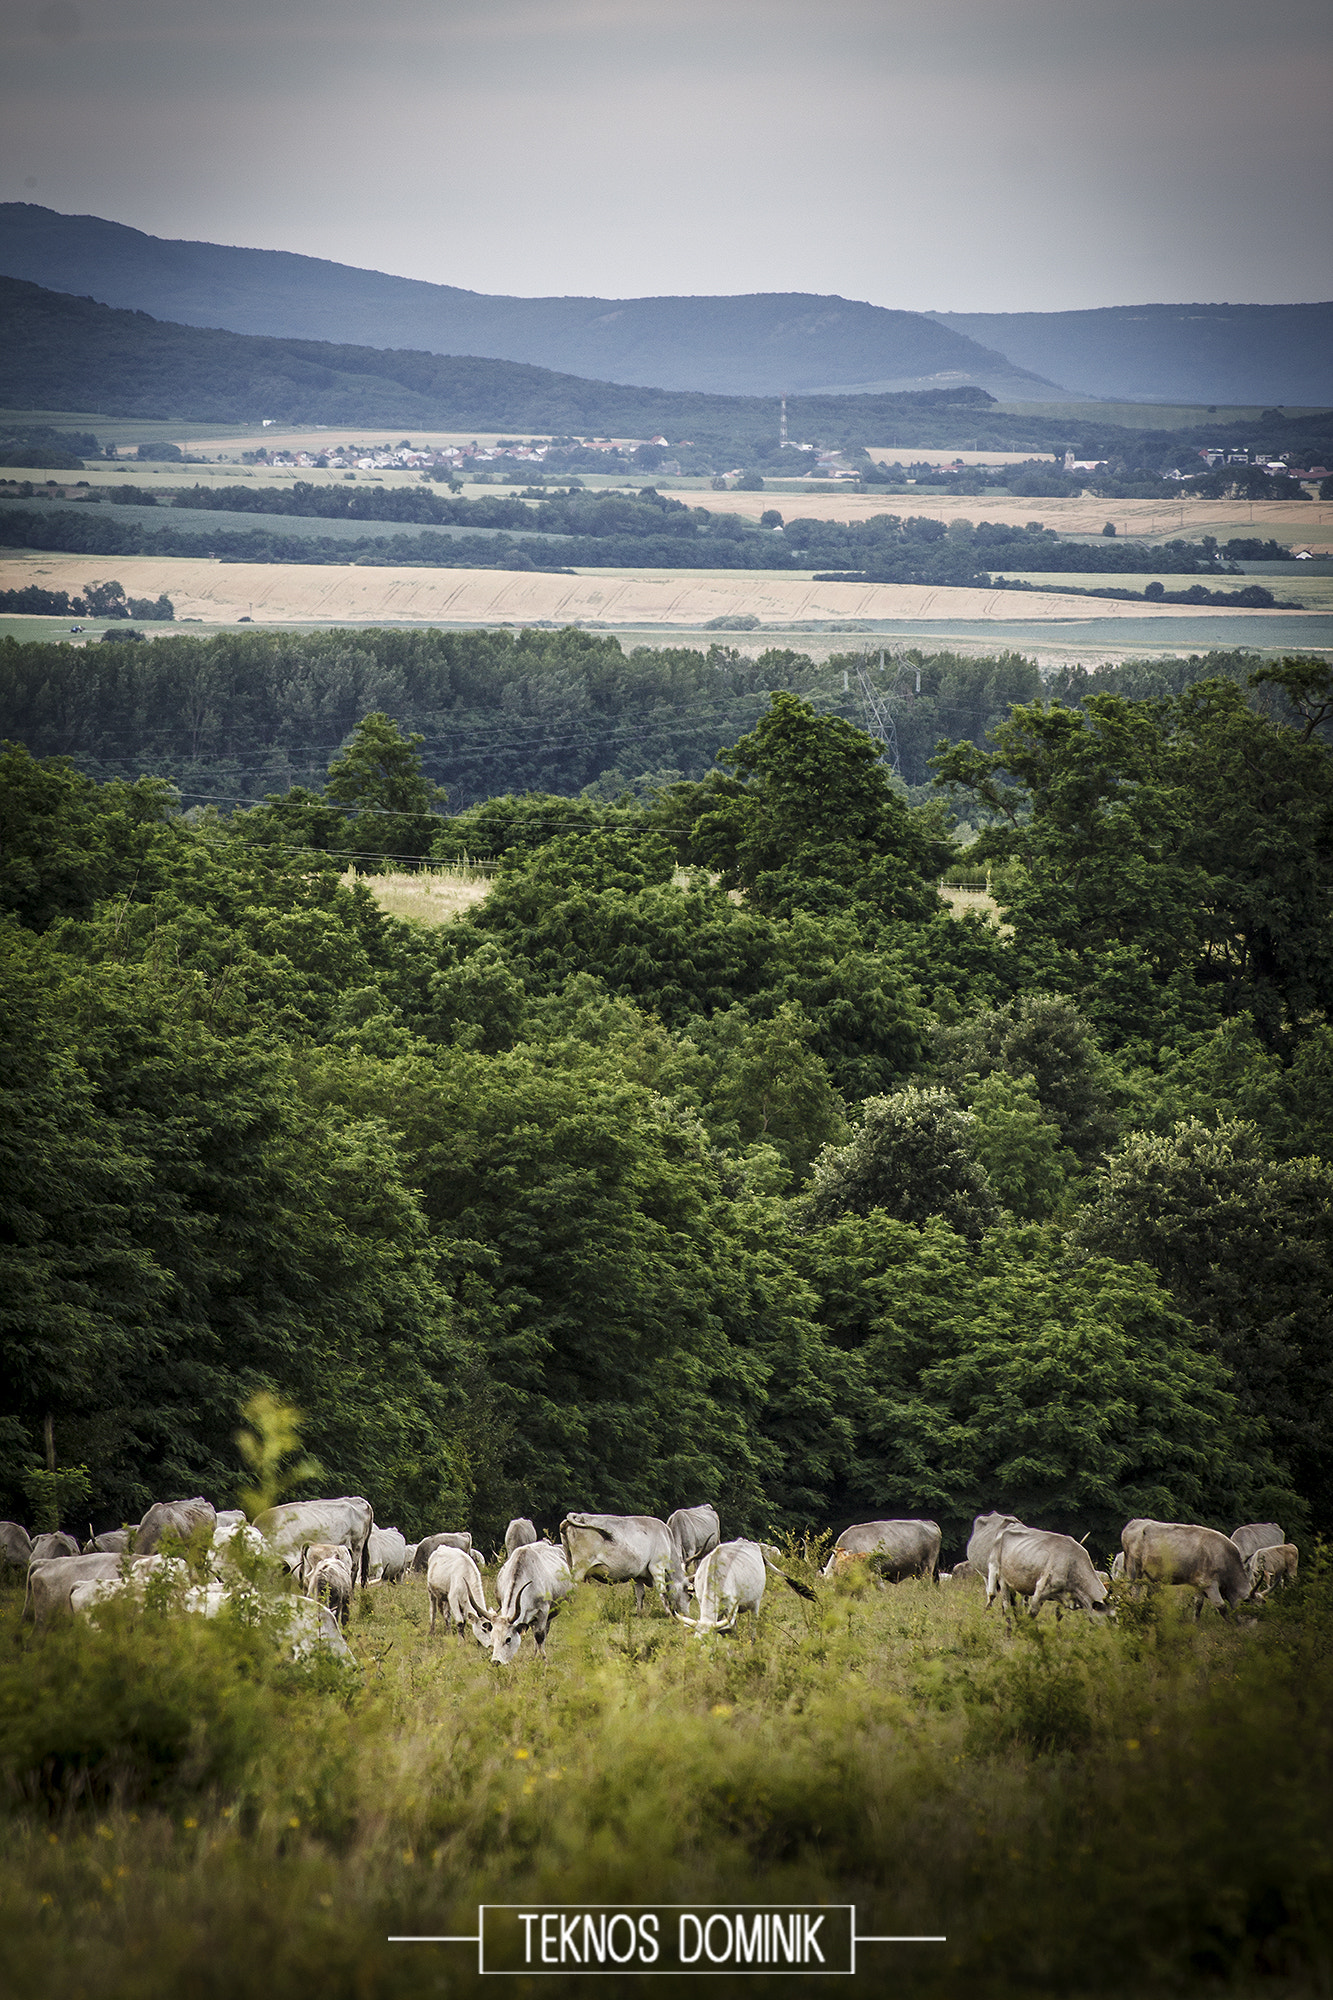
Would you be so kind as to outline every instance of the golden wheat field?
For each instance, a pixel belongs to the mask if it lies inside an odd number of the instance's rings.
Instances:
[[[572,574],[440,568],[222,563],[218,560],[162,557],[96,557],[45,553],[0,559],[0,588],[21,589],[33,584],[77,594],[89,580],[115,575],[130,596],[170,595],[178,618],[230,624],[246,618],[257,625],[302,621],[371,624],[401,621],[470,624],[580,622],[700,630],[719,617],[756,616],[765,624],[792,625],[803,621],[980,620],[1000,626],[1096,617],[1131,629],[1138,620],[1196,620],[1197,607],[931,586],[823,582],[786,572],[589,569]],[[1281,621],[1300,613],[1266,613],[1280,645]]]

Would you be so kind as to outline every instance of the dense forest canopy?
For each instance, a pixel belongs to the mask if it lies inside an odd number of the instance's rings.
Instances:
[[[492,1536],[513,1511],[553,1522],[568,1505],[659,1511],[707,1496],[745,1530],[933,1512],[954,1541],[980,1507],[1112,1534],[1131,1513],[1230,1522],[1270,1514],[1301,1532],[1333,1524],[1333,1102],[1330,679],[1317,661],[1133,692],[1068,684],[1054,700],[1012,672],[990,748],[959,739],[937,768],[976,814],[1006,925],[948,913],[935,884],[958,856],[943,801],[911,803],[855,723],[763,673],[739,691],[731,658],[648,656],[642,670],[718,678],[735,702],[727,757],[612,798],[523,791],[450,814],[421,741],[370,690],[446,663],[459,691],[497,661],[561,692],[638,669],[596,636],[500,637],[380,634],[357,669],[354,726],[307,712],[307,744],[325,734],[324,779],[187,817],[161,776],[92,778],[39,742],[7,748],[0,775],[3,986],[0,1507],[21,1517],[42,1481],[47,1419],[59,1465],[82,1470],[103,1526],[167,1491],[235,1492],[238,1409],[262,1385],[297,1403],[332,1490],[363,1490],[411,1532],[459,1519]],[[492,891],[470,914],[434,929],[394,919],[341,877],[350,854],[416,854],[501,853]],[[129,750],[130,716],[180,714],[168,669],[173,643],[112,648],[120,753],[162,767],[170,756]],[[176,658],[250,672],[251,701],[272,697],[283,643],[250,636]],[[221,718],[206,676],[196,691],[198,730]]]

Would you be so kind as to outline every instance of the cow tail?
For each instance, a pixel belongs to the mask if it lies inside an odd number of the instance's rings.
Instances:
[[[360,1565],[360,1587],[363,1589],[367,1587],[369,1564],[369,1530],[362,1546]]]

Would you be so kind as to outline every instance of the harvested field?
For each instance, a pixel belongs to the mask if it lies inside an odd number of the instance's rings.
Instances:
[[[1089,599],[1053,593],[1049,595],[889,584],[815,583],[809,574],[587,569],[573,575],[488,570],[224,563],[214,560],[23,553],[0,558],[0,588],[21,589],[31,584],[77,593],[90,577],[115,575],[130,596],[170,595],[179,617],[228,624],[249,617],[256,625],[308,621],[360,624],[392,622],[597,624],[700,629],[722,616],[757,616],[763,625],[787,626],[806,621],[983,621],[1000,625],[1089,618]],[[1197,620],[1198,608],[1096,600],[1096,619],[1130,629],[1139,620]],[[1280,623],[1302,613],[1250,613],[1275,631],[1273,643],[1281,646]]]
[[[1108,500],[1082,496],[1074,498],[1040,498],[1006,495],[950,496],[931,488],[859,493],[841,483],[822,483],[800,493],[727,491],[704,496],[701,502],[714,512],[729,512],[757,521],[765,510],[774,506],[787,520],[817,518],[855,523],[883,514],[918,515],[947,522],[956,519],[1020,526],[1035,520],[1063,535],[1098,535],[1110,519],[1121,536],[1148,539],[1257,536],[1321,552],[1333,550],[1333,503],[1310,502],[1305,508],[1287,501],[1189,500],[1174,505],[1158,500]]]

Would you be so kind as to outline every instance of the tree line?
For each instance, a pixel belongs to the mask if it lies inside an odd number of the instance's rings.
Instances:
[[[1175,539],[1160,547],[1105,537],[1078,543],[1045,528],[886,514],[855,522],[783,517],[775,508],[757,525],[731,513],[691,507],[648,489],[638,495],[562,495],[529,507],[519,499],[443,500],[425,491],[383,495],[383,512],[310,500],[311,511],[257,504],[260,494],[237,488],[247,502],[235,512],[305,520],[410,519],[429,515],[452,532],[384,533],[358,538],[229,526],[206,529],[171,522],[149,525],[106,504],[56,503],[34,508],[0,500],[0,530],[7,545],[110,557],[138,555],[245,562],[566,571],[579,567],[819,571],[825,580],[874,581],[943,587],[991,587],[995,570],[1017,569],[1116,574],[1156,569],[1169,574],[1214,575],[1237,559],[1213,538]],[[186,500],[184,512],[215,512],[213,495],[204,503]]]

